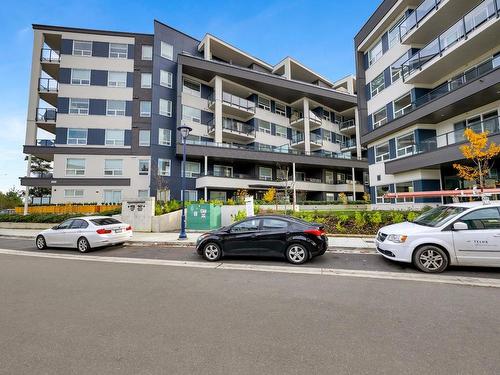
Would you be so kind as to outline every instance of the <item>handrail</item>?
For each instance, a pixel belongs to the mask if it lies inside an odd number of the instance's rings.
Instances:
[[[349,139],[344,142],[341,143],[341,149],[349,148],[357,146],[356,139]]]
[[[222,92],[222,102],[251,112],[255,112],[255,108],[256,106],[254,102],[226,92]],[[213,93],[208,97],[209,105],[215,102],[215,93]]]
[[[36,145],[42,147],[54,147],[55,145],[55,141],[51,139],[37,139],[36,141]]]
[[[342,122],[340,122],[339,127],[340,130],[352,127],[353,126],[355,126],[355,121],[354,119],[350,119]]]
[[[290,123],[292,123],[300,120],[304,118],[304,116],[302,112],[300,112],[296,111],[298,112],[293,112],[290,118]],[[309,120],[312,120],[313,122],[320,123],[322,122],[322,118],[311,111],[309,111]]]
[[[40,60],[43,62],[60,62],[60,55],[59,51],[51,49],[52,48],[42,48],[41,51]]]
[[[424,0],[412,13],[408,15],[406,19],[400,24],[399,29],[400,39],[407,35],[410,31],[419,26],[419,22],[423,20],[432,10],[437,9],[442,0]]]
[[[39,78],[39,91],[50,92],[57,92],[58,90],[58,81],[54,79],[50,78]]]
[[[57,109],[55,108],[44,108],[38,107],[36,110],[36,121],[51,122],[55,122],[57,118]]]
[[[222,128],[228,130],[248,135],[253,135],[255,132],[255,128],[251,125],[228,118],[223,117],[222,122]],[[215,128],[214,118],[207,123],[209,133],[213,131]]]

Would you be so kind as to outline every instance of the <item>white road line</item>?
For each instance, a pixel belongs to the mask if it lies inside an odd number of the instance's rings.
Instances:
[[[205,262],[168,260],[133,258],[111,257],[74,254],[76,255],[32,252],[4,249],[0,249],[0,254],[45,258],[89,261],[113,263],[168,266],[198,268],[224,270],[237,270],[299,274],[331,276],[351,277],[426,282],[467,286],[489,287],[500,288],[500,279],[479,278],[458,276],[435,275],[431,275],[420,273],[409,273],[355,270],[307,267],[287,266],[270,266],[246,264],[217,262],[213,263]]]

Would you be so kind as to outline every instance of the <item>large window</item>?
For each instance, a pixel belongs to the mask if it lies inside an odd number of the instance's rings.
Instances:
[[[105,145],[118,146],[124,146],[125,131],[124,130],[114,129],[106,129],[105,134]]]
[[[140,159],[139,162],[139,175],[148,175],[149,173],[149,160],[147,159]]]
[[[233,167],[229,166],[218,165],[214,165],[214,176],[219,177],[233,177]]]
[[[73,40],[73,50],[72,54],[76,56],[92,56],[92,42],[90,41],[79,41],[75,40],[74,42]]]
[[[126,87],[127,81],[127,73],[125,72],[121,72],[111,71],[109,72],[108,73],[108,86],[111,87]]]
[[[173,80],[173,75],[171,72],[163,70],[160,70],[160,85],[164,87],[171,88],[172,88]]]
[[[376,192],[376,203],[391,203],[391,199],[387,198],[384,197],[385,194],[390,192],[390,190],[389,185],[381,185],[383,186],[378,186],[375,188]]]
[[[70,158],[66,159],[66,175],[73,176],[80,176],[85,174],[85,159],[77,158]]]
[[[68,129],[67,138],[67,144],[72,145],[86,145],[87,143],[87,137],[88,133],[87,129],[76,129],[70,128]]]
[[[412,108],[411,97],[410,93],[409,93],[401,97],[394,101],[393,105],[394,113],[394,118],[397,118],[402,116],[409,112]]]
[[[158,175],[163,176],[170,176],[171,172],[171,161],[168,159],[160,159],[162,158],[158,159]]]
[[[141,88],[151,88],[152,86],[152,74],[150,73],[141,73]]]
[[[84,193],[84,190],[82,189],[65,189],[64,192],[64,196],[67,198],[79,198],[83,197]]]
[[[142,60],[152,60],[153,52],[153,47],[149,45],[142,45],[142,47],[141,56]]]
[[[390,157],[389,147],[389,143],[385,143],[381,145],[375,147],[375,161],[378,162],[384,161],[389,159]]]
[[[287,138],[287,128],[283,126],[277,125],[275,125],[275,132],[276,136],[282,137],[283,138]]]
[[[171,130],[169,129],[159,128],[159,145],[170,146],[171,144]]]
[[[91,70],[87,69],[71,69],[71,84],[76,85],[90,85]]]
[[[275,105],[275,113],[286,117],[286,105],[278,102],[276,102]]]
[[[181,189],[181,201],[183,198],[183,194],[185,191],[186,197],[186,199],[185,200],[189,202],[194,202],[198,200],[198,194],[197,190],[188,190],[182,191]]]
[[[258,122],[259,126],[258,129],[259,131],[267,134],[271,134],[271,123],[266,121],[264,121],[259,119]]]
[[[382,41],[380,40],[377,44],[368,51],[368,63],[370,67],[372,65],[382,56],[383,52],[382,45]]]
[[[128,46],[127,44],[115,43],[110,43],[109,48],[109,57],[114,58],[122,58],[126,59],[128,55]]]
[[[271,181],[272,179],[272,168],[268,167],[259,167],[259,179],[264,180]]]
[[[195,178],[200,176],[200,171],[201,167],[199,162],[194,162],[186,161],[185,167],[186,175],[187,178]]]
[[[171,117],[172,117],[172,101],[160,98],[159,101],[159,114],[164,116]]]
[[[139,133],[139,146],[148,147],[150,146],[150,130],[140,130]]]
[[[411,182],[405,182],[403,183],[396,183],[396,193],[409,193],[413,192],[413,183]],[[405,197],[403,198],[397,198],[396,201],[398,203],[413,203],[415,198],[411,197]]]
[[[396,138],[396,140],[397,156],[400,157],[408,155],[412,155],[414,153],[414,149],[415,143],[414,133],[412,131],[412,133]]]
[[[201,110],[199,109],[188,106],[183,105],[182,108],[182,119],[185,121],[191,121],[197,123],[201,123]]]
[[[126,101],[122,100],[107,100],[107,105],[106,114],[109,116],[125,116],[126,110]]]
[[[201,95],[201,87],[200,83],[184,78],[183,81],[183,92],[198,97],[202,96]]]
[[[323,110],[323,119],[329,121],[331,121],[331,116],[329,111],[327,110]]]
[[[387,123],[387,111],[385,107],[381,109],[372,114],[373,121],[373,127],[374,129],[379,127]]]
[[[332,171],[327,170],[326,172],[325,170],[325,183],[328,184],[334,184],[334,172]]]
[[[258,99],[258,107],[265,110],[270,111],[271,109],[271,103],[270,99],[263,97],[259,96]]]
[[[104,175],[109,176],[119,176],[123,175],[123,160],[121,159],[105,159]]]
[[[71,114],[84,115],[88,115],[89,113],[89,99],[71,98],[69,100],[69,113]]]
[[[210,196],[210,200],[220,201],[225,202],[227,199],[227,195],[225,191],[211,191],[209,192]]]
[[[173,46],[163,41],[161,41],[161,52],[160,50],[161,57],[171,60],[173,60]]]
[[[121,190],[104,190],[104,202],[107,203],[121,203],[122,199],[121,198]]]
[[[401,78],[402,78],[402,64],[406,61],[408,57],[406,53],[405,52],[398,60],[392,64],[390,68],[391,72],[391,82],[393,83],[397,81]]]
[[[384,74],[382,71],[382,73],[372,80],[370,84],[371,94],[372,97],[376,95],[382,90],[385,88],[385,83]]]
[[[140,101],[140,117],[151,117],[151,101]]]

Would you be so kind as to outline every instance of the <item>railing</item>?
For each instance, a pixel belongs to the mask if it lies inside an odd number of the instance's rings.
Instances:
[[[255,136],[255,128],[251,125],[227,118],[222,118],[222,129],[228,130],[232,132],[236,132],[242,134],[250,136]],[[207,123],[209,133],[215,131],[215,120],[213,119]]]
[[[299,112],[293,112],[290,118],[290,122],[291,124],[298,121],[303,119],[304,117],[303,113]],[[310,111],[309,114],[309,120],[316,123],[321,124],[322,122],[322,118],[314,113],[315,112]]]
[[[43,62],[60,62],[60,56],[59,51],[54,50],[49,48],[42,48],[41,52],[41,56],[40,60]]]
[[[53,147],[55,146],[55,142],[54,140],[46,139],[37,139],[36,141],[36,145],[42,147]]]
[[[57,92],[58,90],[58,81],[54,79],[50,78],[39,78],[39,91],[50,92]]]
[[[402,116],[406,114],[412,110],[413,109],[413,105],[414,104],[410,103],[409,104],[399,109],[394,111],[394,118],[397,118]]]
[[[355,147],[357,146],[356,141],[356,139],[349,139],[346,141],[341,143],[341,149],[345,149]]]
[[[229,105],[246,111],[255,113],[255,104],[254,102],[223,91],[222,96],[222,102]],[[208,99],[209,105],[215,104],[215,93],[212,93]]]
[[[41,122],[55,122],[57,117],[57,109],[55,108],[42,108],[38,107],[36,111],[36,121]]]
[[[419,23],[432,11],[437,8],[441,1],[442,0],[425,0],[403,21],[399,27],[400,38],[402,39],[406,35],[413,29],[419,26]]]
[[[318,145],[322,145],[323,141],[322,137],[317,134],[313,133],[310,133],[310,142]],[[292,137],[291,144],[295,144],[306,141],[305,140],[305,138],[304,133],[298,133]]]
[[[208,171],[207,174],[201,173],[199,177],[208,176],[224,178],[237,179],[260,180],[275,182],[284,182],[284,179],[276,178],[265,178],[265,179],[260,176],[254,174],[250,174],[234,173],[231,175],[226,175],[222,173],[216,173],[213,171]],[[296,176],[295,182],[319,183],[331,185],[352,184],[353,181],[348,179],[335,182],[320,178],[310,177],[304,177],[300,176]],[[287,182],[293,182],[291,176]],[[359,185],[360,184],[359,180],[354,182]]]
[[[355,120],[353,119],[349,119],[351,120],[345,120],[347,121],[340,122],[339,127],[340,130],[342,130],[356,126],[355,125]]]
[[[465,38],[482,24],[498,14],[497,4],[494,2],[499,0],[485,0],[467,14],[450,28],[413,55],[402,64],[403,79],[405,79],[428,62],[438,56],[461,40]]]
[[[323,145],[323,138],[319,135],[315,133],[310,133],[310,142],[315,144],[318,145]]]

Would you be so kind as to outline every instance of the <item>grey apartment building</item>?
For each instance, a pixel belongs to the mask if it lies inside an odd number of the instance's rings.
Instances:
[[[33,24],[34,39],[30,93],[24,153],[28,156],[27,174],[20,180],[25,187],[49,187],[53,203],[76,202],[119,202],[124,199],[154,196],[161,200],[181,199],[182,141],[177,128],[183,124],[193,129],[186,141],[187,161],[185,166],[187,183],[186,200],[210,199],[227,200],[242,188],[258,198],[270,187],[292,192],[296,201],[313,200],[332,201],[342,192],[352,199],[361,199],[368,182],[367,165],[357,134],[357,116],[356,79],[352,76],[333,82],[288,56],[273,66],[210,34],[199,40],[155,20],[153,34],[106,31]],[[51,175],[31,173],[29,165],[33,156],[54,162]]]
[[[356,75],[361,143],[367,147],[371,198],[373,203],[419,203],[440,202],[442,198],[411,198],[391,200],[384,197],[386,192],[410,192],[468,188],[471,184],[458,178],[452,164],[463,159],[459,147],[464,141],[464,129],[471,128],[476,131],[488,131],[490,138],[498,143],[500,139],[498,115],[500,110],[500,25],[499,17],[500,0],[384,0],[355,37]],[[489,187],[498,186],[500,165],[497,161],[487,181]]]

